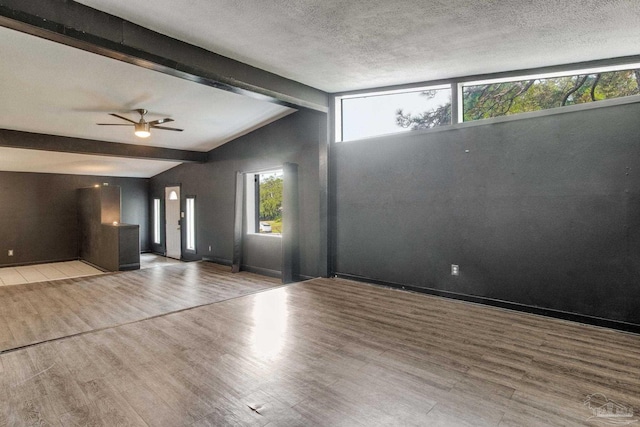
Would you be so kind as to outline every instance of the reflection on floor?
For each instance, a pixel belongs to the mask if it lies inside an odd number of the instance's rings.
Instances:
[[[140,261],[141,269],[151,268],[156,267],[162,267],[172,265],[180,264],[181,261],[174,259],[151,253],[142,253],[140,256]]]
[[[178,265],[50,283],[0,288],[0,350],[0,385],[0,426],[221,426],[456,426],[465,427],[638,425],[634,408],[640,408],[640,336],[543,317],[337,279],[319,279],[281,286],[278,280],[243,272],[233,274],[230,267],[195,261]]]
[[[0,287],[0,354],[8,350],[37,343],[138,322],[195,307],[235,298],[282,285],[280,280],[247,273],[231,273],[231,267],[206,262],[177,263],[170,266],[129,271],[63,280]],[[15,425],[3,419],[2,413],[4,385],[2,381],[2,365],[0,361],[0,426]],[[106,423],[110,426],[116,423]]]
[[[80,277],[102,274],[103,272],[81,261],[69,261],[67,262],[62,262],[13,267],[0,268],[0,286],[13,285],[39,282]]]

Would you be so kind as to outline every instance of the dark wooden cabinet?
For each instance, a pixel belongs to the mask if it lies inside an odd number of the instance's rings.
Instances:
[[[79,189],[78,194],[80,238],[79,246],[80,250],[80,258],[107,271],[118,271],[140,269],[139,225],[125,224],[120,223],[121,209],[120,210],[121,199],[120,186],[99,186]]]

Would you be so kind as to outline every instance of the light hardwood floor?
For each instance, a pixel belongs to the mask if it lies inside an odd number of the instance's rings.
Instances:
[[[143,269],[150,268],[163,267],[173,265],[180,265],[181,261],[156,254],[152,253],[142,253],[140,256],[140,268]]]
[[[238,276],[232,275],[229,268],[210,263],[179,263],[170,266],[126,272],[104,274],[97,276],[0,287],[0,351],[35,343],[140,320],[188,308],[236,297],[280,285],[279,280],[246,273]]]
[[[172,285],[173,281],[200,282],[233,290],[247,281],[251,285],[265,286],[266,290],[179,312],[39,344],[0,355],[0,425],[119,425],[150,426],[290,425],[365,426],[380,425],[503,426],[602,425],[602,420],[586,421],[593,413],[583,403],[590,394],[599,393],[620,404],[640,408],[640,337],[631,334],[336,279],[320,279],[269,289],[270,280],[247,274],[230,275],[226,269],[201,263],[195,269],[167,275],[172,267],[157,269],[163,273],[148,282],[155,290],[181,307],[188,298]],[[118,284],[109,291],[125,300],[129,297],[116,291],[131,280],[142,294],[146,285],[134,272],[108,276]],[[78,289],[92,286],[82,281],[75,284]],[[115,313],[129,319],[126,309]],[[593,396],[594,405],[603,397]],[[0,306],[8,299],[2,295]]]

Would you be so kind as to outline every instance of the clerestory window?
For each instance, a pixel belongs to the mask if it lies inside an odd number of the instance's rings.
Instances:
[[[452,124],[558,108],[631,96],[640,94],[640,64],[620,65],[532,75],[524,75],[478,81],[455,79],[446,84],[398,90],[376,91],[354,94],[337,95],[335,101],[336,141],[347,141],[415,130],[430,129]]]

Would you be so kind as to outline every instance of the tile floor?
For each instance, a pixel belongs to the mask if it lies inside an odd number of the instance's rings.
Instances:
[[[61,262],[42,264],[24,266],[0,268],[0,286],[14,285],[47,281],[80,277],[103,274],[102,271],[87,264],[81,261],[68,261],[66,262]],[[168,266],[182,263],[180,261],[154,254],[146,253],[141,255],[141,269]]]
[[[43,264],[0,268],[0,286],[13,285],[54,280],[71,278],[103,274],[103,272],[81,261],[69,261],[67,262],[62,262]]]

